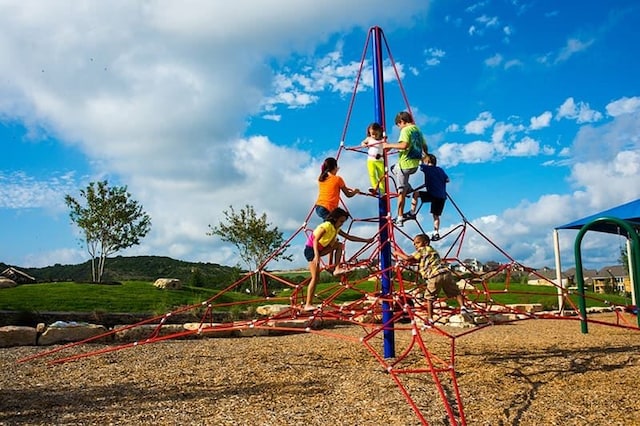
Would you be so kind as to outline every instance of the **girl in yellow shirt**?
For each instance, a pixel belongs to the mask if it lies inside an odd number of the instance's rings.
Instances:
[[[341,208],[337,207],[331,211],[324,222],[316,227],[312,234],[310,234],[305,245],[304,254],[309,263],[310,279],[306,297],[306,303],[303,309],[305,311],[312,311],[316,309],[312,304],[314,294],[318,281],[320,270],[320,259],[322,256],[329,255],[329,271],[333,271],[333,275],[340,275],[347,272],[336,266],[341,258],[345,246],[336,238],[339,235],[351,241],[358,242],[369,243],[373,241],[373,237],[367,239],[351,235],[339,229],[345,222],[349,218],[349,214]]]

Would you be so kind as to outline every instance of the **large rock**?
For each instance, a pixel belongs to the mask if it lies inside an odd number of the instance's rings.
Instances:
[[[542,312],[543,310],[543,305],[539,303],[522,303],[520,304],[511,304],[505,305],[508,307],[518,311],[529,313],[533,313]]]
[[[49,345],[61,343],[79,342],[105,333],[108,331],[106,327],[99,325],[84,323],[83,323],[57,321],[47,327],[37,341],[39,345]]]
[[[179,279],[169,278],[159,278],[154,282],[154,286],[161,289],[181,289],[182,285],[180,280]]]
[[[143,324],[139,325],[124,325],[115,327],[114,339],[118,342],[143,342],[149,339],[166,336],[192,330],[188,330],[181,324],[164,324],[160,327],[156,324]],[[183,337],[184,338],[193,338],[200,337],[196,334],[190,334]]]
[[[291,308],[291,306],[287,304],[288,305],[282,304],[273,304],[271,305],[263,305],[256,308],[256,312],[260,315],[267,316],[272,316],[280,314],[282,312],[287,310]]]
[[[36,346],[37,333],[36,328],[24,326],[9,326],[0,327],[0,347],[27,346]]]
[[[7,288],[14,287],[18,284],[16,282],[8,278],[0,276],[0,289],[3,288]]]

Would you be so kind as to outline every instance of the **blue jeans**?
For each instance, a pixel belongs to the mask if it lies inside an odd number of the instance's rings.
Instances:
[[[330,211],[324,207],[319,205],[316,205],[315,210],[316,214],[325,221],[326,221],[330,213]]]

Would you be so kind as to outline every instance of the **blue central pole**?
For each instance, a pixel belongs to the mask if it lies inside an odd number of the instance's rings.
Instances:
[[[381,284],[383,300],[382,305],[382,321],[385,326],[383,332],[383,351],[385,359],[395,357],[394,325],[392,321],[393,315],[392,305],[389,300],[392,293],[390,276],[391,264],[391,247],[389,243],[388,222],[388,196],[389,190],[388,179],[385,178],[385,191],[379,195],[379,218],[380,254]],[[373,53],[374,106],[375,121],[386,126],[384,118],[385,114],[384,99],[382,42],[382,30],[378,27],[372,27]],[[386,152],[384,158],[385,172],[388,168]],[[385,134],[388,129],[384,128]]]

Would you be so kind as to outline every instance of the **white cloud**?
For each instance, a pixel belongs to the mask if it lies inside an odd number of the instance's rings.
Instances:
[[[435,66],[440,64],[441,60],[446,54],[447,53],[443,50],[435,48],[430,48],[425,51],[426,57],[427,55],[426,64],[429,66]]]
[[[60,176],[55,176],[45,181],[39,181],[23,172],[6,174],[0,171],[0,208],[13,209],[32,209],[41,208],[53,211],[62,211],[66,209],[64,202],[64,195],[73,193],[77,185],[76,178],[73,171]]]
[[[485,65],[489,67],[496,67],[500,65],[503,61],[503,57],[501,54],[497,53],[496,54],[484,60]]]
[[[559,51],[555,60],[555,63],[567,61],[571,56],[575,54],[583,51],[589,48],[594,42],[594,40],[583,41],[575,38],[571,38],[567,40],[566,45]]]
[[[520,68],[524,66],[524,65],[521,60],[515,59],[511,59],[513,60],[506,61],[504,65],[504,69],[507,70],[518,67]]]
[[[565,157],[570,155],[571,153],[571,149],[568,147],[563,147],[559,153],[559,156]]]
[[[452,124],[450,124],[446,129],[447,132],[456,132],[460,131],[460,127],[458,124],[454,123]]]
[[[487,28],[491,27],[495,27],[499,26],[499,19],[495,16],[491,16],[483,15],[477,18],[476,17],[476,22],[483,24]]]
[[[479,163],[489,161],[493,158],[495,151],[494,145],[488,142],[480,141],[476,141],[465,144],[459,143],[445,143],[438,148],[438,164],[453,166],[462,163]]]
[[[274,121],[276,122],[280,122],[282,118],[282,116],[278,114],[266,114],[262,116],[266,120]]]
[[[499,122],[494,125],[492,136],[492,142],[498,143],[511,140],[509,136],[522,131],[525,130],[524,126],[517,124]]]
[[[612,161],[620,152],[640,150],[640,111],[625,114],[614,117],[613,121],[599,125],[593,124],[585,125],[580,128],[576,136],[571,149],[575,159],[582,162],[599,161]]]
[[[621,152],[616,155],[614,162],[614,170],[621,176],[625,177],[632,176],[636,176],[640,175],[640,152],[636,151],[628,151],[624,152]]]
[[[639,193],[636,183],[640,181],[640,151],[624,151],[616,154],[612,161],[601,161],[595,160],[576,164],[572,169],[571,180],[575,186],[584,187],[588,198],[587,205],[595,209],[608,206],[612,206],[638,197]]]
[[[465,12],[469,13],[473,13],[479,9],[485,7],[488,3],[488,1],[484,0],[486,1],[480,1],[476,2],[471,5],[466,7],[465,10]]]
[[[381,25],[408,20],[410,16],[426,11],[429,5],[415,0],[401,0],[382,16],[378,13],[388,5],[384,0],[343,2],[336,0],[301,5],[293,0],[273,0],[258,3],[242,0],[229,7],[220,2],[196,1],[181,4],[165,1],[143,3],[124,1],[59,4],[27,0],[0,4],[0,25],[4,30],[0,50],[0,117],[25,124],[30,130],[74,146],[96,169],[92,173],[114,177],[110,182],[124,182],[153,218],[152,230],[141,246],[133,248],[131,252],[161,254],[190,252],[192,259],[234,264],[235,260],[219,241],[205,235],[207,224],[216,222],[227,205],[253,204],[257,211],[264,211],[288,233],[297,227],[313,203],[318,162],[295,148],[278,148],[291,141],[272,141],[260,136],[243,136],[249,119],[262,116],[265,120],[282,120],[278,108],[303,107],[316,102],[319,92],[351,93],[358,64],[342,60],[340,42],[331,54],[312,60],[314,49],[333,35],[364,28],[374,19]],[[73,182],[55,183],[44,178],[3,176],[1,202],[5,208],[60,208],[60,194],[82,188],[91,177],[76,177]],[[297,72],[274,72],[272,65],[297,59],[308,67],[296,66]],[[357,181],[366,186],[364,165],[359,163]],[[389,65],[385,64],[385,78],[396,78]],[[264,178],[263,170],[273,171],[273,179]],[[365,87],[372,84],[370,76],[360,82]],[[273,190],[289,184],[287,192]],[[404,76],[402,64],[397,64],[399,73]],[[357,208],[359,199],[349,204]],[[256,199],[256,194],[271,194]]]
[[[618,152],[612,159],[601,158],[586,162],[578,162],[572,167],[570,179],[574,187],[574,192],[567,194],[546,194],[533,201],[525,200],[515,207],[505,210],[502,214],[481,217],[472,221],[473,225],[485,235],[491,235],[491,242],[513,258],[526,265],[537,267],[554,266],[554,255],[551,230],[566,223],[638,198],[640,193],[637,183],[640,179],[640,150]],[[605,262],[613,263],[617,261],[618,253],[610,248],[621,243],[617,235],[590,235],[582,245],[583,258],[587,265]],[[479,236],[468,232],[465,236],[466,243],[460,256],[501,261],[504,257],[494,247]],[[564,268],[573,264],[573,240],[576,232],[563,230],[560,234],[561,252]],[[615,132],[620,126],[612,125],[609,130]]]
[[[27,255],[24,259],[22,265],[28,265],[32,267],[42,267],[51,266],[57,264],[66,265],[79,263],[84,261],[86,257],[86,250],[63,248],[40,253]]]
[[[576,120],[577,123],[586,123],[595,122],[601,120],[603,116],[599,111],[591,109],[588,103],[583,102],[575,103],[573,97],[569,97],[565,101],[558,109],[556,116],[556,121],[564,118],[569,119]]]
[[[620,115],[632,113],[636,112],[640,110],[640,97],[636,96],[632,97],[624,97],[614,101],[610,103],[606,106],[606,110],[609,115],[613,117],[616,117]]]
[[[506,157],[514,157],[535,156],[541,153],[548,154],[554,152],[551,150],[541,150],[539,142],[529,137],[525,137],[520,140],[510,143],[503,141],[488,142],[484,141],[475,141],[468,143],[460,143],[448,142],[441,145],[437,150],[438,163],[449,167],[460,164],[471,163],[479,163],[500,161]]]
[[[548,127],[550,123],[552,117],[552,113],[550,111],[546,111],[538,116],[532,117],[531,116],[529,129],[533,130],[537,130]]]
[[[153,218],[152,234],[129,253],[168,255],[235,265],[233,249],[206,235],[207,225],[217,223],[229,205],[253,204],[288,236],[299,229],[314,203],[319,165],[323,154],[313,156],[300,145],[319,141],[279,140],[257,134],[245,135],[247,122],[258,117],[276,122],[278,126],[307,125],[283,121],[282,108],[306,108],[327,92],[350,94],[358,64],[344,60],[340,40],[329,54],[314,59],[316,45],[330,42],[332,34],[365,28],[373,18],[383,23],[404,22],[413,14],[427,10],[426,2],[401,0],[390,9],[384,0],[343,2],[331,0],[301,4],[293,0],[241,1],[229,9],[219,2],[159,3],[120,1],[63,7],[57,3],[26,0],[0,6],[3,37],[0,47],[0,115],[25,124],[33,134],[41,133],[63,140],[87,155],[96,175],[108,174],[126,183]],[[559,155],[570,165],[574,192],[566,195],[548,194],[499,214],[481,217],[473,222],[514,256],[528,264],[541,265],[552,259],[549,229],[555,226],[639,196],[639,124],[638,97],[615,99],[605,110],[614,121],[600,125],[603,114],[569,97],[559,109],[557,117],[583,124],[571,148],[558,145]],[[509,156],[550,155],[555,149],[519,132],[527,130],[518,124],[497,122],[487,110],[463,127],[467,135],[483,135],[491,129],[491,141],[445,142],[439,148],[439,161],[446,165],[499,161]],[[9,209],[62,209],[60,195],[80,188],[91,177],[39,178],[3,173],[0,177],[0,204]],[[355,155],[341,157],[341,173],[350,186],[368,187],[364,162]],[[565,60],[589,47],[591,42],[569,41],[561,53],[548,55],[546,62]],[[357,218],[371,214],[370,198],[356,197],[346,202]],[[81,254],[76,250],[64,249],[39,256],[44,262],[65,261]],[[529,131],[548,127],[551,112],[530,119]],[[469,244],[469,257],[480,257],[492,247]],[[468,29],[471,34],[499,22],[488,18]],[[495,56],[495,66],[513,67],[519,63]],[[371,87],[370,64],[366,64],[362,87]],[[384,73],[386,79],[396,78],[387,62]],[[435,49],[431,59],[444,58],[444,51]],[[286,68],[286,64],[296,62],[295,71]],[[446,131],[461,130],[453,123]],[[298,264],[305,264],[296,250]],[[397,66],[403,77],[403,63]]]
[[[484,111],[479,114],[476,119],[468,123],[464,127],[465,133],[470,134],[482,135],[486,130],[494,124],[495,120],[490,112]]]
[[[529,137],[524,137],[523,139],[515,143],[511,149],[508,155],[521,157],[528,156],[534,156],[540,154],[540,149],[539,142]]]
[[[343,63],[342,52],[334,51],[318,59],[311,66],[305,67],[306,74],[298,72],[291,73],[286,70],[276,75],[273,82],[273,96],[267,97],[262,101],[262,109],[266,111],[272,111],[281,106],[291,109],[302,108],[317,103],[320,98],[318,93],[326,91],[336,92],[342,95],[352,94],[359,71],[360,75],[358,90],[362,90],[372,88],[374,84],[372,77],[370,61],[365,61],[362,65],[358,62]],[[395,62],[395,70],[389,60],[385,60],[383,66],[383,77],[385,82],[396,81],[396,70],[400,79],[404,78],[404,64]]]

